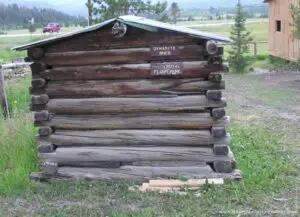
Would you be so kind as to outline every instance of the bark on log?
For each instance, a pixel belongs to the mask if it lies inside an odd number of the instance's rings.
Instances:
[[[102,80],[98,81],[50,81],[47,86],[46,93],[52,98],[81,98],[79,97],[89,98],[107,96],[112,96],[143,94],[204,94],[206,90],[218,90],[225,89],[225,83],[215,83],[208,81],[204,81],[201,79],[163,79],[159,80],[135,80],[113,81]],[[220,100],[222,95],[221,92],[214,91],[212,92],[208,92],[208,99],[215,100]]]
[[[63,167],[59,168],[57,173],[58,177],[66,177],[74,179],[87,180],[124,180],[145,181],[156,178],[182,177],[191,178],[204,178],[214,176],[212,169],[208,166],[202,167],[203,166],[193,167],[140,167],[128,166],[124,166],[118,169],[110,169],[88,168],[81,168]]]
[[[226,103],[225,100],[217,101],[211,101],[207,100],[205,96],[178,96],[180,97],[160,98],[101,98],[79,99],[51,99],[47,105],[49,112],[57,114],[97,114],[101,113],[136,112],[172,112],[195,111],[202,111],[208,108],[226,107]]]
[[[31,103],[32,101],[32,105],[43,105],[48,103],[50,98],[49,97],[49,96],[45,94],[46,95],[33,95],[32,98]]]
[[[216,118],[217,119],[223,118],[226,114],[226,110],[223,108],[213,108],[212,111],[212,117]]]
[[[147,161],[184,161],[188,160],[193,161],[218,162],[224,162],[233,160],[227,156],[216,156],[213,152],[213,148],[195,147],[125,147],[76,147],[66,148],[62,147],[56,149],[55,153],[41,153],[40,157],[43,161],[56,162],[61,166],[68,165],[76,166],[81,164],[79,163],[90,163],[91,167],[93,162],[95,167],[97,167],[97,162],[109,161],[112,162],[124,162]]]
[[[113,80],[117,79],[150,78],[198,78],[200,77],[207,78],[211,72],[221,71],[222,66],[218,64],[210,64],[206,61],[195,61],[193,62],[173,62],[167,64],[174,64],[176,65],[181,64],[183,65],[181,74],[173,75],[158,76],[152,75],[151,70],[151,64],[134,64],[112,65],[100,65],[90,66],[68,67],[62,67],[46,70],[41,73],[41,76],[47,79],[52,80],[92,80],[113,79]]]
[[[151,52],[151,48],[147,47],[141,48],[116,49],[106,50],[88,51],[66,52],[50,53],[46,53],[45,57],[43,61],[48,65],[54,66],[81,66],[86,65],[109,64],[136,63],[148,62],[155,60],[198,60],[202,57],[208,54],[206,50],[200,45],[194,45],[172,46],[177,50],[176,55],[171,55],[153,56]]]
[[[208,90],[206,94],[207,99],[210,100],[221,100],[223,96],[223,95],[221,90],[216,90],[217,89],[213,90]],[[225,90],[225,83],[224,82],[220,83],[224,88]]]
[[[119,114],[97,115],[56,115],[50,122],[41,123],[42,119],[38,120],[36,119],[37,123],[46,126],[56,127],[54,129],[75,130],[84,130],[127,129],[208,129],[214,126],[227,126],[230,121],[229,117],[225,117],[217,120],[211,117],[209,113],[179,113],[175,114],[169,113],[139,113],[135,114]]]

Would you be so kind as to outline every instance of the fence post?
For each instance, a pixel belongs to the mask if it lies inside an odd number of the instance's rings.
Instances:
[[[9,113],[8,108],[7,101],[5,92],[4,83],[4,74],[2,70],[2,66],[0,64],[0,108],[2,109],[4,117],[7,118],[8,116],[8,111]]]
[[[254,58],[256,61],[257,57],[257,42],[253,42],[254,48]]]

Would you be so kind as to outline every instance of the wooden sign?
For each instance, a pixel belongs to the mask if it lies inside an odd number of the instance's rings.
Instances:
[[[183,64],[181,63],[151,63],[151,75],[154,76],[177,76],[183,74]]]
[[[151,56],[154,57],[158,57],[175,56],[179,56],[180,54],[180,50],[178,46],[168,45],[166,46],[152,46],[151,49]]]

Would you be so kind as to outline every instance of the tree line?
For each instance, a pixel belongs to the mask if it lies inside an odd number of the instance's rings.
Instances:
[[[0,29],[9,29],[24,28],[28,28],[30,24],[31,24],[33,20],[36,27],[41,27],[46,24],[50,22],[56,22],[60,24],[65,26],[72,25],[76,25],[87,26],[87,20],[83,17],[78,17],[69,15],[58,11],[53,9],[37,8],[38,7],[29,8],[24,6],[20,6],[16,4],[12,4],[6,5],[0,3]]]
[[[140,0],[87,0],[86,6],[87,6],[89,13],[89,24],[96,23],[109,19],[123,15],[134,15],[146,17],[152,19],[163,21],[170,21],[176,23],[176,21],[179,16],[180,11],[179,7],[177,3],[172,3],[169,9],[167,1],[162,1]]]

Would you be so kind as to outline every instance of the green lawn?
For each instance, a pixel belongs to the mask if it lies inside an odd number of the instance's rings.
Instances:
[[[249,31],[251,32],[253,39],[253,41],[258,42],[267,42],[268,40],[268,22],[263,21],[263,22],[252,23],[248,23],[246,26]],[[212,26],[198,27],[194,28],[203,31],[211,32],[225,35],[230,36],[231,26],[232,25],[223,25],[219,26]],[[259,43],[258,46],[258,53],[263,54],[267,54],[268,52],[268,47],[267,43]],[[253,47],[251,44],[251,54],[253,54]]]

